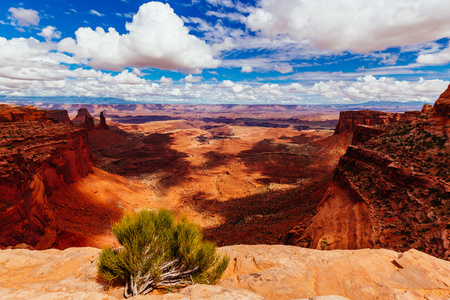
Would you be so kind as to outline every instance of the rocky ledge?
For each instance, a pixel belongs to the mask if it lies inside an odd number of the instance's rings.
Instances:
[[[139,296],[134,299],[278,299],[336,299],[450,299],[450,262],[436,258],[416,250],[411,250],[401,253],[383,249],[341,250],[323,251],[290,246],[244,245],[221,247],[220,252],[227,254],[230,258],[230,264],[219,284],[215,286],[195,285],[171,294]],[[97,277],[96,261],[100,250],[93,248],[69,248],[63,251],[54,249],[42,251],[33,251],[22,249],[0,250],[0,299],[122,299],[123,288],[118,287],[106,289],[107,284]]]

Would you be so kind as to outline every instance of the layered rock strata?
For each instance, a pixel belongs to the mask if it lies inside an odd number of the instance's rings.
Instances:
[[[21,108],[20,118],[14,118],[22,121],[0,123],[0,133],[3,137],[0,144],[0,190],[2,194],[0,204],[0,245],[5,246],[26,243],[39,249],[49,248],[56,242],[58,235],[63,233],[58,230],[58,226],[54,221],[52,209],[48,203],[47,198],[54,190],[76,181],[90,173],[93,164],[87,141],[87,134],[85,130],[71,125],[49,121],[46,112],[37,110],[33,108]],[[4,113],[11,109],[6,107],[0,111]],[[35,116],[42,116],[39,121],[35,121]],[[33,120],[25,122],[21,120]]]
[[[449,139],[450,129],[447,116],[449,90],[444,92],[431,110],[426,105],[422,112],[412,112],[394,115],[377,113],[369,117],[366,112],[357,113],[353,112],[343,113],[335,132],[353,132],[353,140],[335,170],[333,183],[317,210],[318,211],[309,226],[299,226],[291,232],[289,237],[291,243],[319,249],[355,249],[367,247],[393,249],[399,251],[415,248],[445,259],[450,258],[450,174],[450,143]],[[363,115],[368,120],[362,120]],[[371,123],[375,125],[361,125]]]

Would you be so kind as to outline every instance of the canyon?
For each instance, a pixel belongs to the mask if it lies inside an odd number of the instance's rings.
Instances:
[[[91,105],[42,105],[42,108],[0,105],[0,188],[1,192],[0,223],[3,229],[0,236],[0,260],[6,264],[16,260],[13,255],[42,255],[37,250],[56,248],[42,253],[56,256],[68,254],[62,264],[75,264],[87,286],[95,286],[88,298],[121,297],[112,288],[106,295],[92,268],[98,249],[70,247],[100,247],[117,244],[109,227],[125,213],[165,207],[179,215],[184,215],[200,224],[206,238],[212,240],[233,260],[218,288],[213,291],[200,286],[185,289],[179,297],[202,298],[194,296],[200,290],[214,298],[219,294],[228,298],[281,299],[334,295],[338,297],[373,299],[378,295],[383,299],[445,299],[449,296],[450,220],[450,87],[439,98],[433,106],[425,104],[421,111],[403,112],[382,112],[370,110],[338,111],[330,108],[319,109],[283,106]],[[0,274],[0,294],[14,299],[30,288],[27,283],[16,289],[6,278],[15,272],[13,266]],[[63,294],[62,283],[56,288],[48,286],[42,296],[57,299]],[[363,274],[350,273],[352,263],[370,270]],[[71,288],[66,296],[77,297],[88,290]],[[74,258],[84,260],[84,267],[75,262]],[[305,267],[302,258],[314,266]]]
[[[450,215],[450,168],[450,147],[449,143],[450,123],[448,107],[449,89],[440,96],[432,108],[425,105],[421,112],[409,112],[402,114],[364,111],[354,112],[343,112],[335,133],[347,130],[354,131],[352,141],[334,171],[334,178],[313,219],[307,224],[303,223],[291,232],[291,243],[321,249],[391,248],[399,252],[414,248],[448,260],[450,253]]]

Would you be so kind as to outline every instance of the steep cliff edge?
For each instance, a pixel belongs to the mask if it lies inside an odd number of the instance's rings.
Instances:
[[[421,112],[412,112],[396,115],[377,113],[371,118],[366,112],[343,112],[335,132],[354,131],[353,140],[335,170],[333,184],[319,206],[318,211],[309,226],[295,228],[290,235],[290,243],[321,249],[387,248],[399,251],[415,248],[445,259],[450,258],[450,168],[450,144],[449,140],[450,130],[448,115],[450,88],[437,101],[432,110],[427,107]],[[367,122],[360,118],[363,115],[369,117]],[[342,126],[346,123],[349,127]]]
[[[45,112],[34,108],[5,106],[0,106],[0,116],[14,116],[9,118],[5,117],[0,124],[0,133],[2,137],[0,145],[0,190],[2,194],[0,205],[0,245],[7,246],[25,243],[39,249],[51,248],[63,232],[59,230],[47,198],[57,189],[82,178],[90,172],[93,165],[87,141],[87,134],[85,130],[68,124],[58,123]]]

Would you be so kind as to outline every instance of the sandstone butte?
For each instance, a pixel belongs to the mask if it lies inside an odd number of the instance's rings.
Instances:
[[[135,297],[145,299],[450,299],[450,262],[413,249],[407,250],[405,244],[443,258],[449,258],[448,193],[448,162],[449,106],[450,88],[440,96],[432,108],[425,106],[422,112],[397,114],[368,111],[342,112],[335,134],[353,133],[353,140],[334,172],[334,179],[312,219],[292,230],[288,237],[291,244],[320,249],[361,249],[324,251],[284,245],[242,245],[222,247],[220,251],[231,258],[230,265],[217,286],[195,285],[167,295],[152,295]],[[66,248],[58,243],[60,237],[67,239],[79,238],[58,228],[46,197],[60,187],[80,179],[92,171],[93,160],[87,143],[86,130],[106,129],[105,124],[96,128],[92,116],[82,111],[78,115],[83,128],[64,123],[66,112],[52,116],[34,108],[8,107],[1,106],[0,118],[3,132],[0,185],[3,200],[0,208],[2,232],[0,244],[18,245],[13,249],[0,250],[0,297],[7,299],[112,299],[121,298],[121,288],[105,289],[105,283],[97,277],[95,264],[99,250],[94,248],[69,248],[63,251],[54,249],[39,251],[19,248],[44,249],[54,246]],[[390,247],[400,251],[360,248],[379,248]],[[18,122],[20,126],[10,126],[12,122]]]

